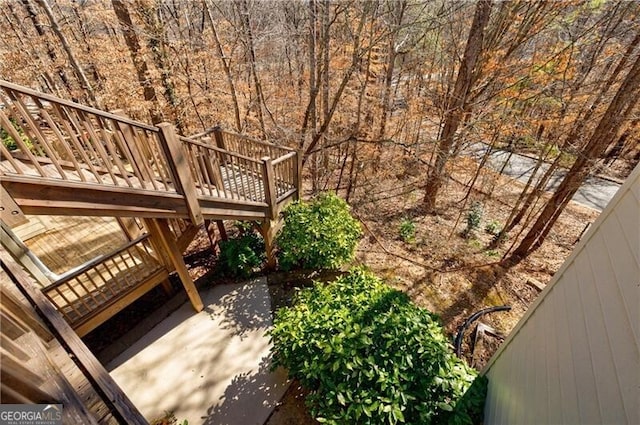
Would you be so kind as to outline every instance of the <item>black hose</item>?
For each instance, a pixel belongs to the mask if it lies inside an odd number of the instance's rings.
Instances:
[[[504,305],[502,306],[498,306],[486,308],[475,313],[465,320],[465,322],[458,328],[458,332],[456,336],[454,344],[456,356],[461,357],[461,346],[464,334],[470,325],[484,315],[492,312],[501,311],[507,311],[511,310],[511,306]]]

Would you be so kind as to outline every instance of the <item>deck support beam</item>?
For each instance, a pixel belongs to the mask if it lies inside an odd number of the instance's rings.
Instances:
[[[200,226],[204,221],[197,197],[197,193],[194,181],[195,181],[188,164],[184,151],[172,124],[168,123],[161,123],[157,125],[159,132],[159,138],[163,149],[167,158],[177,191],[184,196],[186,203],[190,219],[195,226]]]
[[[262,223],[260,227],[260,232],[263,237],[265,245],[266,257],[266,268],[269,270],[274,270],[276,267],[275,242],[276,236],[282,224],[282,221],[275,219],[265,219]]]
[[[167,220],[153,219],[144,219],[145,224],[151,235],[157,242],[168,257],[178,274],[193,307],[196,312],[202,311],[204,307],[202,300],[188,271],[182,255],[173,237],[167,222]]]

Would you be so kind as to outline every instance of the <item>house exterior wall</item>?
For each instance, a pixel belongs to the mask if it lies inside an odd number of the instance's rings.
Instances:
[[[547,286],[483,371],[489,379],[488,395],[485,407],[485,424],[640,424],[640,166],[638,166]]]

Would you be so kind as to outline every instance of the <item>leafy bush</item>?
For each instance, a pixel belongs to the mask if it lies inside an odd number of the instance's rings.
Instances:
[[[265,258],[265,249],[262,237],[244,225],[238,224],[240,232],[238,236],[225,241],[220,241],[220,252],[219,259],[222,270],[232,275],[244,277],[250,276],[257,268],[261,266]]]
[[[492,235],[497,235],[501,232],[502,226],[500,222],[496,220],[492,220],[492,221],[488,223],[485,227],[485,232]]]
[[[469,424],[481,422],[487,381],[454,355],[436,316],[413,304],[405,294],[391,288],[369,272],[362,269],[355,269],[330,284],[316,284],[297,293],[295,305],[277,310],[273,329],[269,331],[273,344],[274,367],[283,366],[311,392],[307,400],[312,414],[321,422],[335,424]]]
[[[467,213],[466,219],[467,227],[463,230],[462,235],[465,239],[473,236],[474,232],[479,228],[482,220],[483,214],[483,207],[481,203],[475,200]]]
[[[18,145],[12,136],[5,129],[0,127],[0,137],[4,146],[10,151],[18,149]],[[24,133],[22,129],[18,126],[13,118],[10,118],[10,121],[18,133],[21,137],[24,143],[29,150],[33,150],[33,145],[31,141]]]
[[[348,204],[336,195],[331,193],[324,193],[309,202],[300,201],[289,204],[283,212],[284,224],[282,229],[277,238],[277,244],[279,248],[279,264],[282,269],[287,270],[298,266],[315,269],[336,269],[354,258],[355,248],[362,233],[359,222],[351,216]]]
[[[407,243],[411,243],[415,242],[415,236],[416,230],[415,223],[411,220],[406,218],[401,221],[399,229],[400,238]]]

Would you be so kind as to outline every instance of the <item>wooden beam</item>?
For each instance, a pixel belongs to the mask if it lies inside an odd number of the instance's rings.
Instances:
[[[173,238],[170,229],[166,220],[150,219],[145,219],[145,224],[154,238],[162,245],[162,249],[167,253],[177,272],[188,296],[195,311],[199,312],[203,310],[204,306],[196,287],[189,273],[181,253],[176,242]]]
[[[117,222],[129,241],[135,240],[143,234],[143,232],[135,218],[129,217],[116,217]]]
[[[177,189],[180,194],[184,195],[190,218],[194,225],[200,226],[204,220],[199,206],[195,184],[195,180],[188,165],[185,153],[172,125],[168,123],[162,123],[158,125],[161,144],[167,158],[170,169]]]
[[[221,127],[217,126],[213,128],[213,132],[215,141],[217,147],[221,149],[226,150],[223,133]]]
[[[29,329],[35,333],[41,340],[47,342],[54,338],[53,336],[40,320],[38,320],[34,312],[25,310],[28,308],[16,299],[16,295],[10,286],[3,284],[0,288],[0,297],[2,301],[1,309],[6,309],[14,319],[25,328]]]
[[[296,165],[294,171],[294,182],[296,190],[295,199],[296,201],[301,200],[302,184],[302,180],[303,158],[303,154],[301,150],[298,149],[296,159],[297,157]]]
[[[180,252],[184,252],[188,247],[191,242],[196,236],[199,232],[201,228],[192,224],[185,229],[179,237],[177,241],[178,248]]]
[[[0,219],[5,222],[8,226],[12,228],[28,222],[28,220],[20,208],[9,193],[5,190],[4,186],[0,186]]]
[[[177,193],[125,187],[55,179],[47,179],[30,176],[4,175],[3,180],[3,187],[14,199],[18,205],[22,206],[20,199],[26,199],[48,201],[69,201],[93,203],[97,205],[101,204],[131,206],[147,208],[178,210],[185,210],[184,201],[184,196]]]
[[[275,186],[275,177],[274,170],[271,158],[265,157],[261,159],[263,163],[263,180],[265,196],[266,203],[269,205],[269,214],[268,218],[272,220],[276,219],[278,214],[277,209],[277,194]]]
[[[266,264],[266,268],[269,270],[274,270],[276,266],[275,245],[275,239],[282,222],[278,220],[273,220],[267,219],[261,224],[260,231],[263,237],[265,245],[266,257],[267,257]]]
[[[58,340],[72,356],[78,366],[92,385],[101,396],[104,402],[110,409],[115,418],[122,424],[141,425],[148,425],[148,423],[122,390],[118,386],[113,379],[51,303],[34,285],[27,273],[15,263],[4,249],[0,249],[0,256],[2,267],[10,278],[17,286],[30,303],[36,310]]]

